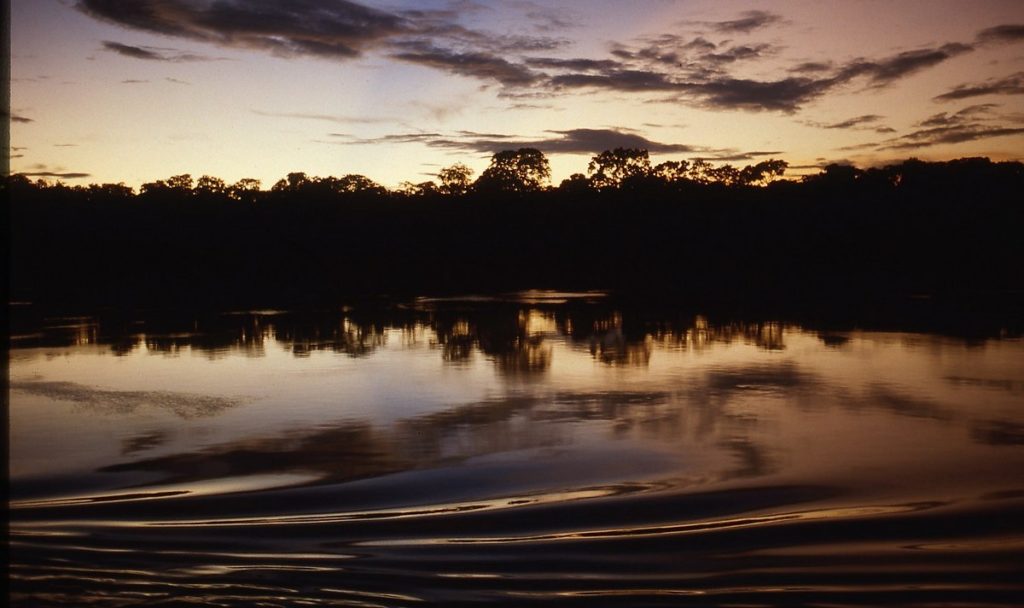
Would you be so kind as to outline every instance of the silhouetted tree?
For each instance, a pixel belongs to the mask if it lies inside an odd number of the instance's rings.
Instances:
[[[414,183],[410,181],[404,181],[398,184],[397,192],[404,197],[427,197],[440,192],[436,183],[429,181],[422,181],[419,183]]]
[[[652,169],[652,175],[670,183],[677,182],[687,179],[690,166],[689,162],[685,160],[679,161],[666,161],[659,164]]]
[[[333,189],[337,192],[351,194],[367,194],[382,195],[387,192],[384,187],[363,175],[355,174],[348,174],[337,180],[333,185]]]
[[[311,183],[310,179],[305,172],[293,172],[288,174],[286,178],[278,181],[272,187],[272,192],[295,192],[301,189]]]
[[[227,193],[229,197],[235,200],[247,203],[251,203],[255,201],[260,191],[261,180],[250,178],[242,178],[234,184],[227,188]]]
[[[593,157],[588,166],[588,170],[592,184],[598,188],[618,187],[628,178],[643,177],[649,175],[651,171],[649,155],[647,150],[632,148],[616,148],[612,150],[607,150]]]
[[[207,175],[203,175],[196,181],[195,192],[199,194],[214,195],[224,194],[227,188],[227,187],[223,179]]]
[[[469,191],[472,184],[471,178],[474,171],[460,162],[440,170],[437,176],[441,184],[439,190],[443,193],[451,195],[462,195]]]
[[[755,184],[766,185],[783,175],[788,167],[788,163],[782,160],[771,159],[757,163],[753,166],[749,165],[743,168],[740,173],[740,183],[744,185],[751,185]]]
[[[580,173],[574,173],[568,178],[563,180],[559,185],[558,190],[563,192],[575,194],[581,194],[589,192],[593,189],[590,179]]]
[[[550,181],[550,164],[541,151],[533,148],[521,148],[517,150],[501,151],[493,155],[489,166],[475,183],[475,188],[482,192],[511,192],[516,193],[535,192],[540,190]]]
[[[724,164],[724,165],[710,169],[707,174],[711,181],[719,183],[728,186],[734,186],[740,184],[741,171],[730,164]]]

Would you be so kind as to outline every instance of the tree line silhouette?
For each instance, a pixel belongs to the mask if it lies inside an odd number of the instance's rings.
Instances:
[[[70,186],[14,175],[6,180],[11,222],[11,296],[36,302],[146,305],[321,302],[352,295],[441,293],[535,288],[600,289],[723,299],[868,301],[882,297],[1021,293],[1024,256],[1024,164],[969,157],[947,162],[908,161],[870,169],[834,164],[797,180],[784,178],[787,162],[773,159],[741,167],[695,159],[652,163],[646,150],[619,148],[594,155],[587,169],[552,186],[548,159],[537,149],[498,151],[478,178],[461,162],[439,170],[436,181],[403,184],[391,191],[364,176],[314,177],[295,171],[265,190],[257,179],[243,179],[231,184],[212,176],[179,175],[142,185],[138,192],[122,184]]]

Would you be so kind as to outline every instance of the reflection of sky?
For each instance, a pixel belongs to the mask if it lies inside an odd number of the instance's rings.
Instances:
[[[615,49],[640,49],[646,41],[667,34],[711,39],[721,50],[768,45],[757,59],[718,64],[726,84],[739,81],[778,82],[793,77],[793,68],[812,61],[840,66],[861,60],[878,62],[908,52],[941,50],[947,44],[971,44],[977,47],[878,85],[862,78],[802,102],[798,108],[734,108],[692,97],[676,99],[656,87],[621,90],[507,86],[480,72],[457,74],[446,68],[396,59],[391,39],[383,39],[356,58],[278,57],[264,51],[159,34],[94,19],[61,0],[14,0],[12,7],[12,114],[13,171],[67,176],[68,181],[126,182],[131,186],[181,173],[218,175],[231,182],[247,176],[261,179],[266,187],[292,170],[319,175],[364,174],[392,188],[402,180],[423,181],[444,165],[463,160],[479,173],[493,150],[471,145],[467,132],[502,136],[513,142],[545,141],[571,129],[610,129],[661,144],[692,146],[694,152],[656,152],[655,159],[773,151],[796,166],[848,159],[864,164],[909,156],[933,159],[980,155],[1020,159],[1020,83],[1012,94],[992,94],[945,102],[933,99],[960,85],[1019,79],[1022,61],[1020,37],[997,44],[975,44],[979,31],[1024,22],[1019,1],[1008,1],[786,2],[579,2],[541,3],[368,1],[362,3],[397,15],[408,9],[451,9],[446,24],[485,34],[475,43],[434,34],[418,41],[446,51],[521,66],[530,58],[613,60]],[[585,169],[591,150],[559,153],[549,149],[556,181]],[[714,29],[757,9],[773,15],[766,25],[745,32]],[[105,41],[142,49],[167,57],[204,57],[203,61],[142,59],[111,51]],[[522,37],[520,44],[499,52],[490,47],[501,35]],[[948,131],[921,133],[936,126],[925,122],[942,113],[953,123]],[[529,49],[529,39],[554,48]]]
[[[544,315],[528,313],[520,318],[549,351],[546,369],[502,371],[503,359],[478,352],[456,366],[447,361],[432,331],[387,329],[381,347],[359,358],[323,349],[300,357],[279,341],[269,340],[258,358],[233,349],[214,357],[185,345],[175,357],[140,347],[123,356],[112,356],[104,345],[17,350],[12,360],[11,469],[14,479],[94,470],[110,464],[201,454],[237,463],[247,449],[280,454],[280,470],[255,469],[248,474],[311,473],[287,470],[307,456],[334,474],[346,474],[363,453],[370,473],[463,458],[536,459],[538,449],[568,450],[562,471],[576,471],[584,454],[606,454],[606,476],[621,470],[624,477],[714,474],[725,478],[772,475],[784,481],[864,483],[882,494],[909,486],[891,477],[912,478],[914,487],[1005,484],[1008,459],[1020,458],[1021,341],[1003,340],[970,347],[960,341],[923,335],[852,333],[841,347],[826,346],[818,335],[792,327],[782,328],[770,350],[739,333],[730,341],[711,341],[699,347],[685,339],[635,340],[626,344],[650,350],[648,358],[607,362],[586,343],[572,341],[557,332]]]

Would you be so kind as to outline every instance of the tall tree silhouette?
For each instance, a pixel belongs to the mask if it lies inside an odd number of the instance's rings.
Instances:
[[[535,192],[544,188],[550,181],[550,166],[548,160],[541,151],[533,148],[521,148],[517,150],[504,150],[493,155],[489,166],[481,175],[474,186],[481,192],[507,192],[518,193]]]
[[[599,188],[618,187],[627,179],[646,176],[652,173],[648,150],[633,148],[616,148],[612,150],[606,150],[593,157],[588,166],[588,172],[595,187]]]

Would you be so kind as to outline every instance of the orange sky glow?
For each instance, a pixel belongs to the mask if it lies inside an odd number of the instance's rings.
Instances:
[[[267,187],[292,170],[320,176],[362,174],[386,186],[429,180],[443,167],[462,161],[479,174],[495,151],[526,146],[539,148],[550,158],[554,183],[586,168],[590,156],[610,147],[646,147],[655,161],[699,158],[741,166],[776,157],[790,162],[789,176],[812,172],[833,161],[868,166],[915,157],[931,161],[982,155],[997,160],[1024,160],[1024,3],[1014,0],[805,1],[747,2],[699,0],[589,1],[377,0],[276,2],[265,0],[13,0],[11,20],[11,172],[74,184],[120,182],[133,186],[182,173],[215,175],[230,182],[251,176]]]

